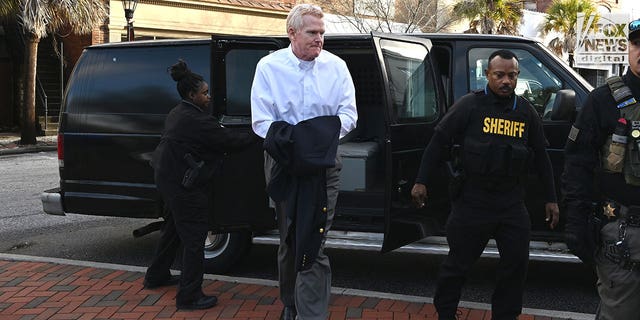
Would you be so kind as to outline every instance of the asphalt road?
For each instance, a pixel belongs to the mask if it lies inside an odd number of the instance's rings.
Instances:
[[[103,220],[104,218],[78,216],[58,217],[50,216],[43,213],[39,195],[43,190],[59,187],[58,164],[56,152],[45,152],[43,153],[36,153],[13,155],[5,155],[0,157],[0,188],[2,195],[2,200],[0,204],[0,233],[3,234],[16,232],[20,233],[30,229],[36,229],[58,225],[65,225],[94,220]]]
[[[2,192],[0,207],[0,252],[144,266],[150,262],[159,233],[155,233],[134,240],[132,230],[153,220],[95,217],[78,215],[50,216],[43,213],[38,195],[44,190],[56,187],[58,183],[57,160],[54,152],[0,157],[0,184]],[[341,250],[327,250],[332,262],[334,286],[429,297],[433,297],[436,275],[443,256],[392,253],[383,255],[377,253]],[[596,280],[592,271],[580,264],[531,261],[525,295],[525,307],[585,313],[595,313],[598,298],[594,286]],[[251,251],[229,275],[276,280],[277,274],[275,246],[254,245]],[[489,303],[493,288],[494,270],[498,262],[494,259],[481,259],[470,274],[461,299],[468,301]]]

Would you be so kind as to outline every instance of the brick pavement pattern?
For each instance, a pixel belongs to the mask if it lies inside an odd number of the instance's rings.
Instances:
[[[202,319],[239,320],[278,319],[283,306],[278,298],[278,288],[269,286],[206,280],[203,285],[205,293],[217,295],[219,299],[218,305],[208,310],[188,311],[177,311],[175,305],[176,287],[167,287],[150,290],[142,288],[143,273],[41,262],[29,262],[0,260],[0,320],[70,319],[170,319],[179,320]],[[330,307],[330,320],[356,319],[421,320],[436,320],[437,316],[433,305],[428,303],[414,303],[388,299],[333,294]],[[491,320],[490,311],[460,308],[460,320]],[[519,320],[554,320],[554,318],[526,315],[521,315]]]

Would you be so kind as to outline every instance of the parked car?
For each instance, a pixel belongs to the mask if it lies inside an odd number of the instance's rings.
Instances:
[[[352,35],[325,35],[325,48],[346,60],[355,84],[359,119],[356,128],[338,148],[343,160],[340,191],[334,224],[327,240],[328,247],[383,251],[397,250],[413,252],[445,253],[447,249],[442,226],[449,212],[446,169],[441,171],[440,185],[430,187],[430,200],[425,208],[417,209],[411,204],[410,193],[422,154],[436,126],[456,99],[472,90],[485,87],[484,71],[489,54],[496,49],[511,49],[520,59],[521,79],[526,79],[526,89],[521,92],[540,112],[549,144],[548,152],[553,164],[557,187],[563,164],[563,146],[578,107],[593,87],[537,41],[509,36],[457,34],[421,34],[401,35],[374,33]],[[261,57],[288,45],[288,37],[260,37],[215,35],[210,39],[145,41],[96,45],[85,49],[72,74],[62,106],[58,138],[60,188],[43,192],[42,199],[45,212],[52,214],[68,213],[157,219],[163,217],[163,204],[156,190],[148,160],[159,140],[165,115],[180,99],[165,69],[181,57],[191,68],[209,79],[214,111],[225,126],[241,132],[250,130],[250,90],[256,64]],[[253,243],[278,244],[273,210],[269,208],[264,182],[262,145],[257,143],[239,154],[228,154],[220,175],[215,177],[214,207],[211,213],[211,232],[206,244],[207,271],[220,273],[229,269]],[[544,207],[540,182],[533,173],[528,181],[526,202],[532,219],[531,258],[578,262],[562,242],[563,218],[557,230],[549,230],[544,221]],[[158,228],[157,220],[150,227],[136,230],[139,235]],[[489,246],[484,254],[497,255],[497,248]]]

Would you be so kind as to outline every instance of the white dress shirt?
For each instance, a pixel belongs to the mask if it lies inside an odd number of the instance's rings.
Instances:
[[[345,62],[333,54],[323,50],[317,58],[311,61],[304,61],[296,58],[290,46],[274,52],[262,58],[258,63],[252,86],[251,97],[252,128],[257,135],[264,138],[272,122],[277,121],[285,121],[290,124],[294,125],[301,121],[319,116],[336,115],[341,119],[341,127],[340,138],[356,127],[357,115],[355,90],[352,79]]]

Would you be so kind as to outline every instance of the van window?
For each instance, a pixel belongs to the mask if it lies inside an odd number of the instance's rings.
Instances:
[[[176,89],[176,82],[172,80],[166,68],[176,63],[179,59],[183,59],[192,71],[203,76],[205,80],[209,79],[210,70],[209,65],[209,48],[205,45],[168,45],[160,48],[147,46],[133,47],[99,47],[87,49],[77,64],[66,94],[64,108],[66,113],[95,114],[167,114],[181,99]]]
[[[423,45],[382,39],[380,44],[388,75],[394,114],[398,122],[430,121],[436,118],[437,114],[436,87],[433,78],[433,71],[428,57],[429,51]]]
[[[531,102],[538,112],[541,117],[545,118],[545,115],[550,111],[556,92],[562,88],[562,80],[548,68],[539,60],[526,50],[518,49],[509,49],[518,57],[519,63],[520,73],[515,91],[519,95]],[[497,48],[474,48],[469,51],[469,90],[485,89],[487,82],[484,71],[487,67],[487,59]]]
[[[225,114],[233,116],[246,116],[250,115],[251,109],[250,96],[247,92],[251,92],[251,88],[258,61],[272,51],[268,50],[259,50],[235,49],[229,51],[226,55],[225,71],[226,77],[226,94],[227,102]]]

